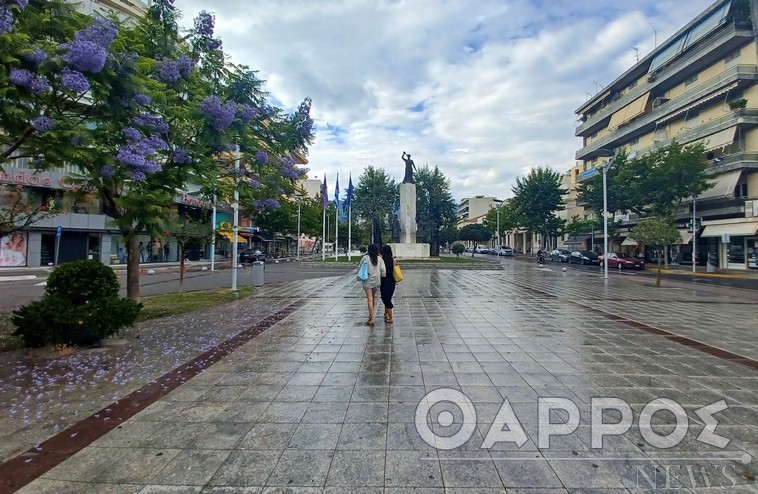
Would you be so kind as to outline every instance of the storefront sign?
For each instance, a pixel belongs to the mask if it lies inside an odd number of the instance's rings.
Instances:
[[[20,168],[12,168],[8,167],[5,171],[0,171],[0,183],[40,187],[55,189],[66,189],[70,190],[75,189],[79,186],[76,182],[76,178],[69,175],[53,172],[40,172],[32,169]]]

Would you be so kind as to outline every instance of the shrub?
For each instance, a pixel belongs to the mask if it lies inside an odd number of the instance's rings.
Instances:
[[[34,347],[64,343],[75,344],[89,344],[117,333],[121,329],[134,323],[143,305],[133,301],[119,297],[119,282],[112,269],[94,260],[85,260],[64,264],[54,270],[49,277],[43,298],[13,312],[11,320],[17,328],[14,335],[22,338],[27,346]]]
[[[362,245],[359,247],[359,251],[363,254],[365,254],[367,251],[367,247],[366,245]]]
[[[461,254],[465,252],[465,248],[463,244],[459,243],[456,243],[452,245],[452,252],[459,258],[460,254]]]

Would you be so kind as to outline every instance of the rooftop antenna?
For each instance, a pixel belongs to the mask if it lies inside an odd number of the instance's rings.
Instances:
[[[636,57],[636,61],[639,62],[639,49],[635,47],[633,47],[631,48],[635,51]]]
[[[657,47],[657,32],[655,28],[653,28],[654,34],[654,47],[658,48]]]

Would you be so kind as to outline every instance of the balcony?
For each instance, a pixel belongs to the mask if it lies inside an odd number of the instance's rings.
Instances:
[[[660,139],[655,145],[645,148],[636,149],[637,155],[642,155],[649,151],[666,145],[675,139],[681,143],[687,143],[707,136],[719,131],[738,124],[758,125],[758,110],[735,110],[721,117],[702,123],[693,129],[682,132],[674,136]],[[642,116],[608,136],[597,140],[576,152],[576,159],[585,160],[599,149],[604,148],[614,148],[619,146],[610,143],[618,143],[623,144],[635,136],[653,130],[658,119],[671,112],[670,108],[663,111],[659,108]]]
[[[666,90],[680,83],[684,73],[690,74],[705,67],[722,58],[724,54],[752,40],[752,31],[739,29],[732,25],[716,33],[702,41],[700,45],[693,50],[685,54],[653,76],[653,80],[645,84],[639,84],[620,99],[608,104],[575,129],[575,135],[580,136],[600,130],[602,122],[630,102],[648,92],[652,92],[657,96],[662,95]],[[751,74],[755,74],[754,68]]]

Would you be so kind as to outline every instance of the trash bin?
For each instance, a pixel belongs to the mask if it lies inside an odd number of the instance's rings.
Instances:
[[[715,273],[715,266],[712,264],[710,259],[708,259],[707,264],[707,273]]]
[[[256,261],[252,263],[252,286],[264,286],[264,273],[265,263],[261,261]]]

